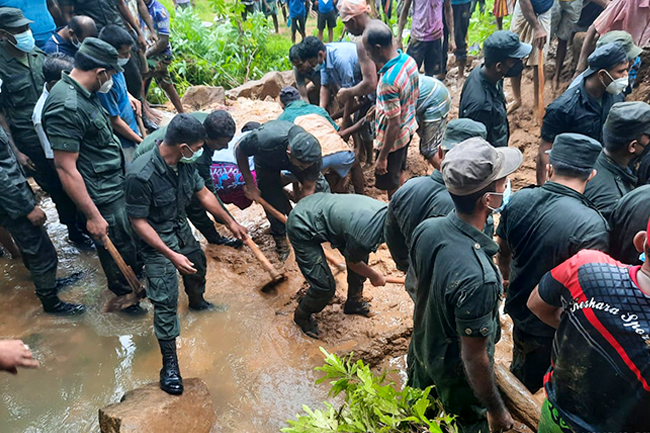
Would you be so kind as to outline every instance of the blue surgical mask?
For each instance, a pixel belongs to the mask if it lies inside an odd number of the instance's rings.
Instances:
[[[198,151],[194,152],[188,145],[188,150],[189,148],[191,152],[192,150],[192,156],[188,157],[182,156],[180,162],[185,163],[193,163],[195,162],[202,156],[203,152],[203,148],[200,148]]]
[[[314,71],[316,72],[320,72],[324,67],[324,63],[322,64],[318,63],[320,64],[318,64],[314,67]]]
[[[501,205],[497,208],[487,207],[494,213],[500,213],[505,207],[509,202],[511,195],[511,184],[510,179],[507,179],[506,186],[506,187],[503,193],[501,193],[491,192],[487,194],[496,195],[501,195],[502,197],[502,201]]]
[[[19,50],[28,53],[32,51],[35,45],[35,41],[30,28],[24,32],[17,34],[13,35],[16,41],[15,47]]]
[[[646,261],[645,252],[640,254],[639,259],[641,262],[645,262]]]

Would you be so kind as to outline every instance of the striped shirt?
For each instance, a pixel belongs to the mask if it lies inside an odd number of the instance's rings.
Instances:
[[[379,72],[380,76],[377,88],[376,116],[377,144],[378,150],[382,147],[389,119],[400,116],[400,134],[392,145],[392,152],[400,149],[407,145],[417,128],[416,115],[416,109],[419,92],[419,77],[417,64],[411,57],[398,50],[398,56],[392,59],[383,66]]]

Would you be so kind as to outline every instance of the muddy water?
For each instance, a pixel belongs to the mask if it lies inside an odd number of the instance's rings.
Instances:
[[[48,199],[45,204],[49,219],[48,231],[59,252],[59,277],[80,270],[85,271],[86,279],[61,293],[61,298],[86,304],[89,310],[81,317],[72,319],[54,317],[43,313],[23,263],[0,257],[0,338],[21,338],[31,347],[42,366],[39,370],[20,371],[19,375],[0,374],[0,432],[98,432],[97,410],[104,405],[119,401],[124,392],[157,379],[161,360],[152,328],[152,311],[142,318],[135,319],[118,314],[101,314],[101,308],[106,297],[104,277],[93,254],[79,252],[67,243],[65,229],[59,223]],[[322,363],[317,344],[303,337],[288,320],[276,321],[276,311],[286,304],[301,283],[294,271],[290,280],[273,295],[262,295],[252,287],[250,275],[261,277],[251,267],[251,260],[235,263],[236,273],[228,273],[232,263],[209,260],[207,299],[226,305],[226,311],[200,314],[188,312],[186,298],[182,294],[179,306],[182,334],[179,344],[180,363],[184,377],[199,377],[206,381],[213,397],[218,421],[217,432],[277,432],[287,419],[299,412],[302,404],[314,405],[326,398],[326,388],[314,386],[315,375],[312,369]]]

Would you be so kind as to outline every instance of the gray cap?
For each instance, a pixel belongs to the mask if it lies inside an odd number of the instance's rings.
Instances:
[[[123,72],[123,68],[118,63],[118,59],[119,55],[113,46],[106,42],[97,38],[89,37],[84,39],[82,44],[78,51],[92,58],[98,62],[105,64],[118,71],[119,72]]]
[[[632,61],[642,53],[643,49],[634,44],[632,37],[628,32],[621,30],[614,30],[602,35],[598,40],[596,44],[596,48],[611,43],[617,43],[621,45],[627,54],[629,61]]]
[[[596,140],[590,137],[580,134],[574,133],[563,133],[556,136],[551,150],[547,151],[553,162],[559,162],[580,169],[593,169],[597,159],[602,149],[601,144]]]
[[[301,97],[299,92],[294,86],[288,86],[281,89],[279,96],[281,103],[286,107],[290,103],[300,99]]]
[[[632,140],[637,139],[642,134],[650,135],[650,105],[644,102],[636,101],[634,102],[623,102],[614,104],[611,108],[603,128],[605,136],[617,137]]]
[[[468,118],[460,118],[452,120],[447,124],[443,139],[440,145],[444,151],[449,151],[459,143],[473,137],[479,137],[483,139],[487,139],[487,131],[484,124]]]
[[[620,43],[610,43],[598,47],[587,59],[589,67],[583,74],[585,78],[601,70],[608,70],[615,66],[628,61],[627,54]]]
[[[460,143],[448,152],[442,163],[443,180],[450,193],[459,196],[464,196],[472,194],[485,188],[495,181],[505,177],[517,170],[523,161],[523,155],[517,148],[505,147],[495,148],[482,138],[474,137]]]
[[[292,156],[298,160],[305,163],[313,163],[322,157],[321,147],[319,141],[311,134],[306,131],[301,127],[296,125],[291,128],[288,133],[289,147]]]
[[[23,13],[20,9],[9,7],[2,7],[0,10],[0,27],[5,29],[10,28],[19,28],[33,23],[34,22],[24,17]]]
[[[511,58],[516,59],[521,59],[529,55],[532,50],[532,45],[521,42],[518,35],[511,31],[501,30],[493,33],[484,41],[484,57],[487,63],[494,63]]]

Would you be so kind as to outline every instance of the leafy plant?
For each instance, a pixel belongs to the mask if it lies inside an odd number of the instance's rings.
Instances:
[[[470,54],[477,55],[480,53],[484,40],[493,33],[498,30],[495,17],[491,14],[494,6],[494,0],[486,0],[485,9],[485,13],[481,14],[478,6],[470,19],[470,23],[468,31],[468,49]],[[505,16],[503,22],[503,29],[507,30],[510,28],[511,16]]]
[[[397,391],[395,383],[387,379],[385,372],[380,375],[374,374],[362,360],[352,361],[352,352],[347,358],[341,359],[334,354],[330,354],[321,346],[320,350],[325,354],[325,365],[315,369],[325,373],[324,377],[316,381],[317,385],[329,379],[331,387],[329,396],[333,398],[344,392],[345,397],[344,402],[338,409],[326,401],[324,410],[313,410],[305,405],[303,409],[305,414],[297,415],[297,419],[287,421],[290,426],[282,429],[283,433],[317,433],[340,432],[354,433],[413,432],[456,432],[453,416],[443,415],[441,403],[430,396],[431,387],[422,390],[405,386],[402,391]]]

